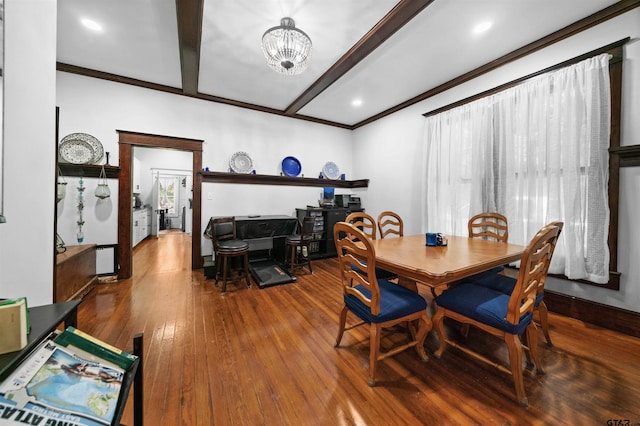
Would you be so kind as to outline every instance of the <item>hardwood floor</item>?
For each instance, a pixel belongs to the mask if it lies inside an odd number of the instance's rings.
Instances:
[[[121,282],[101,284],[85,297],[79,308],[77,327],[111,344],[130,350],[133,334],[144,332],[144,420],[146,425],[401,425],[479,424],[484,425],[548,424],[597,425],[640,424],[640,339],[618,333],[550,313],[550,330],[555,347],[546,347],[541,334],[540,350],[547,375],[525,375],[525,387],[530,404],[526,409],[518,406],[511,377],[475,360],[452,347],[438,360],[432,354],[438,343],[433,331],[425,342],[431,360],[423,364],[411,349],[379,363],[377,385],[374,389],[367,386],[368,338],[364,330],[345,334],[340,349],[334,347],[342,295],[335,259],[313,261],[313,274],[299,274],[297,282],[263,289],[230,284],[224,297],[202,270],[191,271],[191,237],[182,233],[168,233],[141,243],[133,252],[134,277]],[[508,366],[506,348],[499,340],[471,329],[466,341]],[[132,426],[132,411],[129,403],[122,422]],[[447,331],[455,337],[457,328],[451,323]],[[428,289],[420,288],[422,293],[432,305]],[[608,420],[623,420],[627,423],[613,423]],[[397,339],[397,333],[383,339]]]

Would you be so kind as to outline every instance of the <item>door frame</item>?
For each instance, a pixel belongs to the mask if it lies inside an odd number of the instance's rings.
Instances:
[[[119,159],[120,171],[118,189],[118,279],[126,279],[132,277],[132,237],[131,233],[132,219],[132,175],[133,163],[132,148],[136,146],[151,147],[191,151],[193,159],[192,172],[193,187],[192,202],[192,269],[202,268],[203,264],[201,253],[201,208],[202,176],[199,172],[202,168],[202,150],[203,140],[183,138],[127,131],[123,130],[117,130],[119,137]]]

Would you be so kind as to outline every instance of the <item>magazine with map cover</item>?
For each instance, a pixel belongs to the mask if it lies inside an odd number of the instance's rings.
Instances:
[[[125,370],[112,364],[86,360],[47,339],[0,385],[0,424],[5,421],[17,424],[44,425],[53,425],[58,424],[95,426],[108,425],[113,422],[125,374]]]

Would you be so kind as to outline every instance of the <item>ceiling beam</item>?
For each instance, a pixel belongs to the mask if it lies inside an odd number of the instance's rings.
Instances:
[[[200,51],[202,31],[203,9],[204,0],[176,0],[176,8],[178,35],[180,57],[182,80],[182,89],[185,94],[190,95],[196,95],[198,91],[199,65],[200,59]]]
[[[431,3],[434,0],[402,0],[362,38],[290,105],[285,110],[285,115],[291,116],[295,114],[323,91],[340,78],[371,53]]]
[[[506,54],[490,62],[454,78],[421,94],[370,117],[355,124],[350,128],[356,129],[441,93],[517,60],[598,25],[636,8],[640,7],[640,0],[622,0],[614,4],[590,15],[563,28]]]

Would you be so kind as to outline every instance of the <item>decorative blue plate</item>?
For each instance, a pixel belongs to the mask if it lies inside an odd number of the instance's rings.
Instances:
[[[295,177],[299,175],[301,171],[301,163],[297,158],[290,156],[283,158],[281,166],[283,173],[287,176]]]

